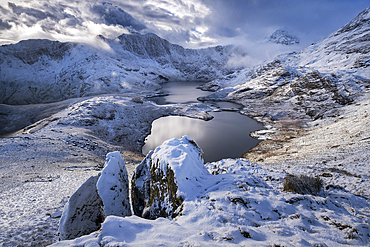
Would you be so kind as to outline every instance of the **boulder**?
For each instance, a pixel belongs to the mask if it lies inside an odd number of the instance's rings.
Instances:
[[[134,213],[139,216],[150,219],[154,219],[161,217],[173,218],[180,214],[182,209],[181,205],[185,199],[197,194],[199,189],[198,185],[205,175],[209,175],[209,172],[204,168],[204,164],[202,156],[203,153],[198,144],[187,136],[182,137],[184,138],[178,139],[174,138],[165,142],[147,155],[145,159],[137,166],[132,179],[132,191],[131,195]]]
[[[117,216],[131,216],[131,209],[129,197],[129,187],[128,176],[124,160],[118,151],[107,154],[105,166],[99,179],[96,186],[97,186],[98,193],[103,202],[104,208],[104,212],[106,216],[112,215]]]
[[[73,239],[90,233],[99,229],[101,225],[105,218],[103,208],[103,204],[101,199],[97,192],[96,185],[99,178],[99,175],[90,177],[86,182],[81,185],[78,189],[70,198],[68,202],[65,206],[63,212],[59,225],[59,234],[61,240]]]
[[[84,184],[82,184],[79,188],[70,198],[64,209],[59,225],[59,234],[61,240],[73,239],[93,232],[100,229],[101,225],[106,216],[112,215],[119,216],[131,216],[131,208],[129,198],[129,187],[127,171],[125,166],[125,162],[119,152],[107,153],[105,167],[100,175],[90,177]]]

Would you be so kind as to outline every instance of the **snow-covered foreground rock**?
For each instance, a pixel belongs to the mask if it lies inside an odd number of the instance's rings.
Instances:
[[[129,183],[128,176],[124,161],[122,157],[119,152],[112,152],[107,155],[106,162],[105,166],[96,184],[97,191],[103,203],[104,213],[107,216],[111,215],[120,216],[131,216],[131,208],[129,198]]]
[[[152,171],[151,177],[157,177],[160,171],[173,170],[172,184],[177,186],[178,190],[159,190],[151,184],[149,191],[153,195],[161,195],[160,202],[167,206],[167,213],[177,211],[177,217],[172,214],[166,214],[167,218],[159,217],[154,220],[150,220],[135,216],[123,217],[111,216],[107,217],[99,231],[77,239],[57,243],[53,246],[195,246],[272,246],[276,245],[291,246],[331,246],[352,245],[365,246],[370,243],[369,209],[370,204],[366,199],[326,184],[326,189],[317,195],[303,195],[285,192],[281,189],[285,173],[265,170],[259,166],[251,163],[245,159],[228,159],[206,164],[202,168],[198,150],[189,138],[185,137],[180,140],[174,139],[165,142],[152,153],[148,155],[142,164],[147,165],[150,158],[155,162]],[[182,196],[181,211],[171,207],[170,193],[176,192],[177,197]],[[169,180],[162,181],[162,185],[170,185]],[[146,182],[136,180],[140,185]],[[142,172],[142,167],[136,170]]]
[[[79,187],[77,191],[73,194],[64,208],[59,225],[59,235],[61,240],[69,239],[73,239],[90,233],[99,229],[106,216],[112,215],[119,216],[131,216],[131,208],[129,198],[129,192],[127,171],[125,166],[125,162],[118,151],[107,154],[105,166],[101,174],[91,177],[83,184]]]
[[[100,225],[103,221],[105,216],[103,209],[103,205],[102,201],[97,192],[96,188],[96,184],[99,176],[91,176],[85,183],[81,185],[78,189],[70,198],[63,211],[59,226],[60,239],[72,239],[83,235],[88,234],[99,229]]]
[[[180,214],[182,209],[182,202],[188,198],[191,198],[198,190],[198,181],[202,179],[207,173],[203,165],[202,151],[195,141],[186,136],[181,139],[172,139],[165,142],[147,155],[141,164],[136,167],[132,181],[131,192],[133,207],[135,214],[144,218],[155,219],[159,217],[168,217],[173,218]]]

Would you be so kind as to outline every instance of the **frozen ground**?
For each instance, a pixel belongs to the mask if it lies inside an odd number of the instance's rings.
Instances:
[[[257,161],[259,165],[243,160],[226,160],[206,165],[211,174],[224,173],[224,175],[211,176],[201,185],[204,190],[185,202],[184,216],[173,219],[159,219],[151,221],[134,216],[126,218],[108,217],[103,226],[103,231],[71,242],[59,243],[67,245],[78,245],[79,241],[90,241],[108,246],[117,242],[132,245],[186,245],[190,246],[211,245],[244,245],[267,246],[275,244],[287,246],[335,246],[349,244],[363,246],[369,245],[369,225],[370,207],[369,203],[368,130],[367,112],[370,106],[369,94],[364,94],[354,104],[341,108],[338,118],[322,120],[318,128],[312,127],[302,131],[294,138],[281,143],[274,141],[274,148],[266,153],[250,152],[248,158]],[[141,144],[136,141],[143,139],[150,130],[150,122],[163,115],[186,115],[207,119],[207,115],[204,111],[213,109],[201,104],[158,106],[148,101],[115,95],[84,99],[26,128],[13,137],[1,139],[1,199],[0,237],[4,246],[24,245],[29,246],[42,246],[58,241],[57,230],[60,214],[69,196],[89,177],[98,173],[108,152],[118,150],[124,156],[129,175],[143,158],[136,150]],[[288,174],[318,175],[324,180],[326,189],[317,196],[288,193],[282,191],[282,179]],[[129,229],[125,234],[118,230],[119,226]],[[115,138],[121,136],[120,141]]]

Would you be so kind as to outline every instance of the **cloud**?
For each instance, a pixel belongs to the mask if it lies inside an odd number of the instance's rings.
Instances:
[[[45,38],[53,40],[78,42],[98,45],[102,43],[95,36],[102,35],[109,38],[114,38],[122,34],[131,31],[139,31],[147,28],[144,24],[134,18],[119,7],[115,5],[107,3],[90,3],[89,1],[79,2],[65,1],[67,2],[43,0],[45,1],[32,1],[23,2],[19,4],[11,3],[3,4],[0,8],[1,17],[0,18],[0,44],[14,43],[24,39]]]
[[[209,28],[206,35],[220,39],[223,37],[235,37],[245,35],[256,40],[262,39],[278,29],[283,28],[299,38],[305,46],[321,39],[338,29],[356,16],[360,12],[369,6],[369,2],[365,0],[346,1],[342,0],[333,1],[329,0],[318,0],[304,1],[288,0],[280,1],[268,0],[248,1],[230,0],[226,1],[220,0],[201,0],[203,4],[208,5],[212,14],[207,16],[204,21]]]
[[[105,24],[110,25],[120,25],[124,27],[131,27],[136,30],[138,31],[142,30],[146,28],[146,26],[142,23],[133,18],[133,17],[117,6],[114,6],[114,5],[110,3],[105,2],[103,3],[98,3],[92,6],[91,9],[93,13],[97,14],[97,19],[101,18],[103,19]]]
[[[4,21],[0,20],[0,30],[6,29],[10,29],[11,27],[11,25],[6,21]]]

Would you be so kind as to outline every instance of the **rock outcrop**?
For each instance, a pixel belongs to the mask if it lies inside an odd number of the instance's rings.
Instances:
[[[97,176],[90,177],[71,197],[65,207],[60,221],[59,228],[60,239],[64,240],[73,239],[100,229],[102,223],[108,215],[123,216],[131,216],[131,209],[129,199],[128,177],[124,161],[119,152],[107,153],[106,163],[102,173]]]
[[[106,164],[99,179],[96,184],[99,195],[103,202],[104,208],[104,212],[106,216],[112,215],[119,216],[131,216],[131,210],[129,198],[129,188],[128,177],[127,172],[125,167],[125,163],[122,157],[118,151],[107,154],[106,160]]]
[[[60,221],[59,228],[60,239],[65,240],[69,239],[73,239],[90,233],[99,229],[101,225],[105,218],[102,201],[99,196],[96,189],[96,184],[100,176],[92,176],[83,184],[80,187],[70,198],[68,202],[64,208],[62,216]]]
[[[137,166],[132,181],[132,192],[131,196],[132,200],[134,213],[139,216],[150,219],[155,219],[159,217],[164,217],[173,218],[179,215],[182,209],[181,205],[183,201],[197,190],[197,184],[205,175],[210,174],[205,170],[202,157],[202,151],[195,141],[186,136],[180,139],[172,139],[165,142],[147,155],[143,162]]]

